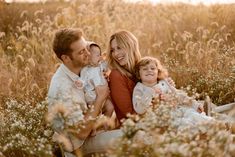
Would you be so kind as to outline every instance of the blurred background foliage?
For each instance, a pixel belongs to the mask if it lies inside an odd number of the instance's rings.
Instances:
[[[26,98],[34,96],[34,100],[41,100],[45,98],[50,79],[57,66],[58,61],[53,53],[51,46],[54,31],[59,28],[64,27],[78,27],[83,29],[87,39],[96,41],[101,45],[103,52],[105,52],[109,36],[116,31],[120,29],[126,29],[134,33],[139,40],[142,55],[152,55],[159,58],[169,70],[171,77],[175,80],[177,87],[185,87],[189,85],[199,93],[202,93],[202,98],[208,94],[217,105],[224,104],[234,101],[235,89],[234,73],[235,57],[234,39],[235,29],[235,4],[223,5],[213,5],[209,6],[201,5],[192,5],[179,3],[168,5],[159,4],[153,5],[147,2],[135,3],[128,3],[118,0],[78,0],[73,2],[53,1],[49,1],[42,3],[0,3],[0,58],[1,65],[0,69],[2,74],[0,77],[1,83],[1,95],[26,99]]]
[[[45,100],[50,80],[53,74],[60,63],[52,50],[52,41],[54,33],[58,28],[67,27],[77,27],[82,28],[87,39],[95,41],[100,44],[104,53],[105,53],[109,36],[117,30],[124,29],[131,31],[139,40],[142,56],[151,55],[159,58],[169,70],[170,75],[176,83],[177,88],[183,87],[190,93],[200,93],[200,98],[204,99],[208,94],[215,104],[220,105],[234,102],[235,92],[235,4],[206,6],[201,4],[196,6],[187,4],[177,3],[169,5],[157,4],[159,5],[153,5],[147,2],[135,3],[129,3],[119,0],[77,0],[72,2],[56,1],[47,1],[43,3],[7,3],[0,1],[0,89],[0,122],[5,125],[0,131],[2,137],[0,148],[0,157],[5,151],[5,156],[11,156],[15,153],[19,156],[41,156],[38,154],[43,153],[43,156],[51,156],[50,135],[50,128],[43,122],[44,114],[47,110]],[[27,140],[34,141],[34,145],[25,144],[17,141],[19,137],[23,137]],[[46,147],[38,147],[34,150],[33,146],[41,145],[49,145],[46,152],[41,152]],[[39,135],[39,139],[34,135],[24,131],[33,130]],[[33,121],[30,129],[26,121],[29,119]],[[14,125],[15,131],[8,133]],[[31,114],[26,115],[26,111]],[[10,146],[9,141],[13,141]],[[35,121],[35,116],[38,116]]]

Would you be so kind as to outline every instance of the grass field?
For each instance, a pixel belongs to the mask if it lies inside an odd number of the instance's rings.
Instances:
[[[95,41],[100,45],[105,53],[109,36],[118,29],[125,29],[131,31],[139,40],[142,56],[151,55],[159,58],[169,70],[170,75],[175,82],[178,88],[183,87],[191,94],[196,93],[200,94],[199,99],[204,99],[207,95],[211,98],[212,102],[219,105],[234,102],[235,96],[235,4],[223,5],[211,5],[213,6],[177,4],[171,5],[152,5],[148,3],[125,3],[119,0],[79,0],[69,3],[63,2],[29,3],[12,3],[8,4],[0,1],[0,83],[1,81],[0,90],[0,121],[2,126],[0,129],[0,155],[11,156],[50,156],[51,148],[50,134],[51,130],[44,121],[44,114],[46,110],[45,100],[49,84],[51,77],[60,63],[52,51],[52,41],[55,30],[62,27],[77,27],[82,28],[87,39]]]

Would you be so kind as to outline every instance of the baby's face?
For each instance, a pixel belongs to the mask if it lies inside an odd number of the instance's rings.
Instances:
[[[141,80],[143,84],[149,85],[153,85],[153,84],[157,83],[158,73],[158,69],[155,63],[154,62],[150,62],[150,63],[144,66],[141,66],[139,71],[140,77]]]
[[[96,46],[92,46],[90,50],[90,55],[91,53],[90,58],[91,56],[90,61],[91,65],[98,65],[98,64],[101,60],[102,59],[100,49]]]

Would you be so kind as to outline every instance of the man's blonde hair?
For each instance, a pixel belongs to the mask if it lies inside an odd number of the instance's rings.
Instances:
[[[158,70],[158,80],[155,81],[158,81],[164,79],[168,77],[168,72],[166,68],[164,68],[160,61],[156,58],[148,56],[141,58],[141,60],[136,64],[135,68],[136,78],[140,80],[140,75],[139,70],[140,72],[140,67],[146,66],[147,65],[152,62],[155,64]]]
[[[109,65],[114,69],[118,69],[122,74],[129,77],[133,77],[135,73],[135,72],[134,68],[137,62],[141,59],[141,55],[139,49],[139,44],[137,39],[131,32],[124,30],[120,31],[119,31],[110,36],[109,45],[108,43],[107,57]],[[127,59],[127,64],[124,69],[120,64],[116,62],[112,56],[111,49],[111,43],[115,38],[117,43],[117,44],[126,51]]]

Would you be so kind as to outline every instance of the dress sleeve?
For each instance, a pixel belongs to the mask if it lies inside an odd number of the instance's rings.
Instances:
[[[111,96],[112,100],[114,103],[115,107],[119,110],[120,114],[125,115],[128,113],[134,113],[133,107],[132,104],[132,92],[129,88],[128,90],[128,83],[127,78],[126,78],[123,76],[117,71],[112,71],[109,77],[110,81],[109,83],[111,92]]]
[[[133,103],[133,107],[136,113],[141,114],[145,113],[147,109],[152,103],[153,102],[151,102],[154,95],[154,90],[150,89],[145,89],[144,91],[144,87],[140,84],[142,83],[138,83],[135,87],[133,93],[133,99],[132,97]]]

